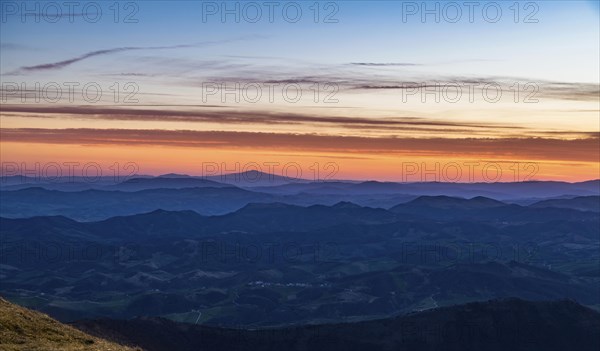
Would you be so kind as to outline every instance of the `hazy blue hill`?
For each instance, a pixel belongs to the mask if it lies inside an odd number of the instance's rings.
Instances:
[[[92,181],[88,178],[76,177],[63,177],[56,179],[41,179],[23,176],[8,176],[0,178],[0,189],[5,190],[17,190],[32,187],[42,187],[50,190],[71,191],[78,191],[90,189],[115,189],[131,191],[138,189],[157,188],[162,183],[166,188],[201,187],[212,185],[214,187],[226,185],[241,187],[260,192],[285,195],[303,194],[322,194],[351,196],[362,195],[417,195],[468,197],[483,196],[500,200],[534,198],[553,198],[565,195],[578,196],[600,195],[600,179],[574,183],[550,181],[501,182],[479,183],[411,182],[407,183],[371,181],[354,181],[334,180],[314,181],[254,171],[202,177],[182,174],[166,174],[156,177],[144,175],[137,175],[121,182],[110,176],[101,177]]]
[[[3,190],[17,190],[35,187],[40,187],[48,190],[69,191],[82,191],[92,189],[101,189],[108,186],[112,186],[123,181],[113,176],[89,177],[74,176],[50,177],[7,176],[0,178],[0,188]],[[148,178],[154,178],[146,175],[136,175],[137,179]]]
[[[156,177],[158,178],[196,178],[194,177],[189,175],[176,173],[166,173],[168,174],[163,174]]]
[[[376,195],[391,194],[408,196],[409,195],[416,195],[464,197],[470,198],[480,196],[501,200],[531,198],[547,198],[565,195],[579,196],[600,195],[600,180],[594,180],[580,183],[554,182],[550,181],[509,182],[471,183],[419,182],[407,183],[370,181],[362,182],[339,181],[303,182],[270,186],[258,186],[251,188],[257,191],[275,194],[308,194],[353,195]]]
[[[253,190],[277,194],[298,194],[302,193],[309,194],[348,194],[349,193],[348,189],[352,187],[355,183],[338,181],[326,181],[324,182],[299,182],[281,185],[265,186],[260,186],[252,187]]]
[[[596,195],[600,194],[600,188],[594,186],[595,182],[587,183],[575,183],[544,181],[531,181],[529,182],[501,182],[479,183],[453,183],[433,182],[411,183],[393,183],[367,182],[355,185],[359,188],[374,189],[387,192],[400,192],[404,194],[433,195],[443,195],[457,197],[465,197],[469,198],[477,196],[483,196],[499,200],[515,198],[536,197],[550,197],[568,194],[580,195]]]
[[[127,180],[117,185],[106,185],[107,178],[98,183],[88,184],[77,181],[73,183],[40,184],[36,187],[14,190],[3,189],[1,195],[4,201],[0,204],[0,217],[21,217],[61,215],[80,220],[90,221],[163,209],[171,211],[192,210],[204,215],[215,215],[233,212],[251,203],[277,202],[300,206],[321,205],[330,206],[342,201],[377,208],[390,208],[401,203],[406,203],[420,196],[440,197],[430,204],[414,203],[406,206],[415,208],[407,213],[415,215],[417,204],[423,208],[438,208],[431,215],[439,215],[445,201],[454,201],[453,211],[473,209],[499,205],[492,200],[508,199],[529,204],[533,198],[547,198],[565,196],[590,195],[597,196],[600,192],[594,190],[595,181],[582,183],[546,182],[502,183],[440,183],[344,182],[314,182],[282,183],[283,185],[251,187],[241,188],[209,179],[221,179],[221,176],[202,178],[179,175],[155,177],[141,177]],[[244,175],[228,175],[236,179],[270,179],[271,175],[251,172]],[[539,212],[527,212],[516,207],[511,209],[506,208],[506,216],[510,217],[510,211],[539,217]],[[573,212],[562,214],[560,218],[570,215],[574,218],[580,215]],[[472,198],[467,202],[456,199],[452,200],[447,197]],[[460,218],[454,213],[438,218]],[[401,214],[400,205],[393,211]],[[284,180],[273,176],[276,182]]]
[[[577,197],[569,199],[552,199],[540,201],[530,205],[531,207],[542,208],[546,207],[565,208],[573,209],[577,210],[586,211],[600,212],[600,196],[586,196],[584,197]]]
[[[106,187],[106,190],[137,191],[151,189],[172,189],[195,188],[201,188],[210,187],[214,188],[229,187],[232,185],[219,183],[215,181],[204,179],[184,177],[163,177],[149,178],[133,178],[112,186]]]
[[[211,176],[204,176],[203,179],[205,179],[232,185],[239,187],[261,187],[278,186],[293,183],[301,183],[308,182],[308,180],[298,178],[286,177],[279,175],[262,172],[255,170],[251,170],[249,171]]]
[[[576,183],[572,183],[578,187],[591,191],[595,191],[596,192],[600,191],[600,179],[595,179],[597,180],[590,180]]]
[[[560,351],[568,350],[595,351],[600,347],[600,339],[597,332],[600,328],[600,314],[569,300],[546,302],[533,302],[516,299],[502,299],[433,309],[400,317],[355,323],[302,326],[293,328],[248,330],[211,328],[199,325],[182,324],[163,319],[145,318],[130,320],[85,320],[73,324],[78,328],[90,334],[124,343],[138,345],[149,351],[236,350],[253,350],[330,351],[401,350],[426,351],[434,350],[479,351],[533,350]]]
[[[30,183],[20,183],[12,185],[4,186],[0,189],[3,191],[11,191],[37,187],[49,190],[54,190],[68,192],[75,192],[88,190],[97,188],[101,188],[105,186],[100,184],[81,182],[49,183],[40,182],[34,182]]]
[[[8,186],[18,184],[27,183],[31,183],[36,179],[34,178],[22,175],[13,175],[11,176],[4,176],[0,177],[0,185],[3,186]]]
[[[533,197],[553,197],[568,194],[583,196],[588,195],[596,195],[600,194],[600,180],[593,180],[593,181],[574,183],[555,181],[535,181],[513,182],[502,182],[478,183],[468,184],[467,188],[471,190],[486,190],[498,192],[503,194],[503,198],[496,198],[502,200],[510,197],[514,198]]]
[[[78,192],[65,192],[35,188],[31,188],[14,191],[3,191],[1,195],[3,200],[0,204],[0,214],[4,217],[27,217],[45,215],[62,215],[75,219],[88,221],[105,219],[110,217],[128,215],[149,212],[159,209],[174,211],[185,210],[192,210],[205,215],[222,214],[237,210],[251,202],[272,202],[274,199],[272,195],[253,192],[234,187],[206,187],[204,188],[167,189],[151,189],[132,192],[116,191],[90,190]]]

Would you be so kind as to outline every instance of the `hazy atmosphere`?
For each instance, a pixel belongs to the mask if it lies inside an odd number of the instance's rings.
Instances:
[[[0,351],[244,351],[377,351],[392,350],[429,351],[599,351],[600,343],[600,2],[592,1],[40,1],[0,1]]]

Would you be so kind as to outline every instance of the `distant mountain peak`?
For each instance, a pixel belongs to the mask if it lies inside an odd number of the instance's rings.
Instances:
[[[296,206],[279,202],[274,202],[272,203],[249,203],[240,209],[240,211],[245,210],[263,210],[276,209],[289,208],[296,207]]]
[[[506,205],[504,202],[493,199],[488,197],[481,196],[477,196],[467,200],[473,203],[478,202],[476,203],[484,204],[500,206],[502,206]]]
[[[368,180],[370,181],[365,181],[358,184],[381,184],[382,182],[374,180]]]
[[[500,201],[492,199],[487,197],[481,196],[477,196],[470,199],[459,197],[455,197],[443,195],[438,195],[436,196],[421,196],[408,203],[412,204],[425,205],[444,206],[460,205],[462,206],[467,205],[476,205],[489,207],[490,206],[502,206],[507,205]]]
[[[448,196],[444,195],[433,195],[435,196],[428,195],[424,195],[418,197],[410,202],[410,203],[415,204],[433,204],[442,202],[442,201],[458,203],[462,203],[469,200],[464,198]]]
[[[347,201],[341,201],[332,206],[332,208],[343,209],[349,209],[362,208],[361,206],[351,202]]]
[[[225,174],[221,176],[223,177],[232,178],[236,177],[246,181],[260,181],[264,182],[269,181],[273,181],[289,183],[293,183],[299,181],[308,182],[308,180],[269,173],[256,170],[243,171],[245,172]]]
[[[166,173],[168,174],[163,174],[158,176],[157,178],[192,178],[194,177],[185,174],[171,173]]]

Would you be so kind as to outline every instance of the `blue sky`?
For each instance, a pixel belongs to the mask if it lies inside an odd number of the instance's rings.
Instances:
[[[457,23],[449,23],[442,18],[438,24],[430,14],[422,24],[418,14],[409,16],[403,22],[403,10],[410,2],[383,1],[379,2],[347,1],[334,2],[339,10],[334,17],[339,23],[313,23],[312,2],[298,2],[304,13],[297,23],[288,23],[276,7],[273,24],[267,20],[266,7],[262,5],[263,17],[255,24],[242,19],[238,24],[230,14],[222,24],[219,14],[207,16],[207,22],[203,24],[203,9],[207,6],[198,1],[147,1],[138,3],[138,11],[133,17],[138,23],[114,23],[109,3],[102,3],[103,17],[96,23],[88,23],[80,17],[70,23],[66,18],[52,24],[42,20],[37,24],[31,16],[23,23],[18,15],[8,15],[0,37],[2,44],[18,44],[31,50],[4,50],[2,72],[6,74],[22,65],[31,65],[62,60],[94,50],[126,46],[162,46],[224,41],[208,48],[182,49],[179,54],[197,58],[222,58],[229,55],[286,58],[296,61],[316,64],[343,64],[351,62],[402,62],[429,65],[418,69],[434,73],[512,76],[575,82],[598,82],[598,46],[592,44],[599,41],[598,9],[593,1],[538,1],[537,8],[523,9],[528,2],[520,2],[520,22],[533,10],[539,23],[514,23],[512,2],[501,3],[502,17],[495,23],[486,22],[481,11],[486,2],[475,8],[473,24],[468,21],[467,7],[461,5],[462,17]],[[95,67],[94,59],[85,63],[86,72],[103,71],[101,66]],[[125,9],[127,2],[121,2],[120,22],[134,9]],[[324,9],[328,2],[320,2],[321,19],[334,8]],[[157,50],[146,54],[171,56],[175,53]],[[237,2],[228,2],[226,6],[232,8]],[[438,2],[441,10],[446,2]],[[44,9],[43,0],[39,6]]]

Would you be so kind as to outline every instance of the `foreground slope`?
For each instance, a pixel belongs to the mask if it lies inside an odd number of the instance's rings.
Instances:
[[[54,351],[58,350],[71,351],[127,351],[140,350],[123,346],[88,335],[72,327],[62,324],[44,314],[20,307],[0,298],[0,350],[7,351],[19,350],[36,351]]]
[[[395,318],[354,323],[306,326],[292,328],[248,330],[222,329],[175,322],[159,318],[145,318],[123,321],[104,319],[77,322],[77,327],[91,334],[141,346],[148,351],[156,351],[267,350],[310,350],[314,351],[403,350],[421,351],[430,350],[492,351],[521,350],[542,350],[546,351],[561,350],[597,351],[600,347],[600,314],[569,300],[546,302],[531,302],[518,299],[504,299],[435,309]]]

